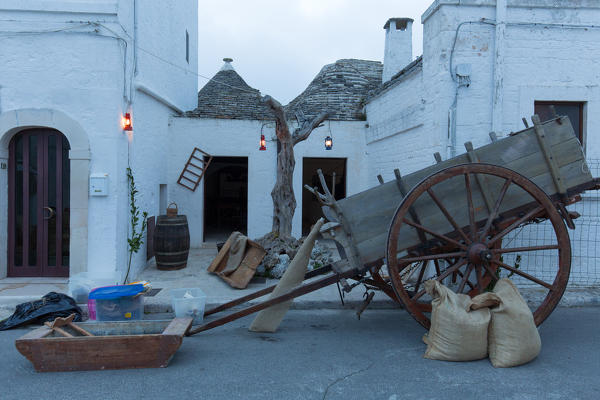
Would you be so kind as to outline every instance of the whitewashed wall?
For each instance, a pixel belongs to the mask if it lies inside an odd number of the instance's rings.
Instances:
[[[167,181],[168,118],[179,111],[193,108],[197,102],[197,4],[195,0],[159,2],[143,0],[62,1],[48,2],[25,0],[19,2],[0,0],[0,117],[16,110],[30,109],[53,110],[77,122],[89,140],[90,159],[88,172],[109,174],[109,193],[108,197],[88,197],[89,211],[85,221],[72,220],[72,235],[74,225],[85,225],[87,246],[71,247],[72,259],[75,253],[84,251],[87,265],[71,265],[71,273],[87,270],[99,276],[125,270],[127,258],[128,202],[125,172],[129,157],[140,192],[139,207],[153,214],[158,213],[158,185]],[[6,270],[6,169],[0,170],[0,273]],[[126,111],[132,111],[134,127],[133,135],[125,135],[120,128],[120,116]],[[145,265],[145,247],[134,261],[134,271]],[[190,34],[190,61],[185,60],[185,29]],[[83,186],[86,194],[88,182],[86,178],[75,182],[80,192]],[[74,21],[91,21],[102,25],[88,25]],[[0,158],[8,156],[5,148],[0,150]],[[65,28],[64,32],[43,32]],[[136,32],[138,37],[137,45],[133,41]],[[134,3],[138,8],[134,19]],[[38,125],[33,120],[30,126]]]
[[[368,158],[369,172],[369,182],[371,186],[378,184],[376,177],[380,173],[386,182],[394,178],[394,169],[398,168],[403,175],[418,169],[424,164],[433,160],[432,154],[425,149],[434,145],[432,136],[425,134],[424,126],[425,122],[425,97],[416,102],[418,95],[423,93],[423,85],[421,69],[417,68],[402,79],[402,92],[411,95],[399,95],[395,86],[388,89],[380,94],[367,104],[366,109],[369,127],[365,129]]]
[[[131,165],[134,172],[139,195],[138,205],[142,211],[147,211],[150,216],[164,214],[165,210],[160,210],[160,184],[173,184],[168,178],[169,143],[172,139],[169,129],[169,118],[179,112],[195,108],[197,103],[197,69],[198,61],[197,38],[197,0],[183,0],[160,2],[145,0],[137,0],[136,9],[137,18],[130,17],[128,21],[134,25],[137,19],[137,30],[132,27],[137,36],[137,68],[134,64],[133,118],[134,122],[134,131],[129,148]],[[146,244],[144,244],[132,262],[133,276],[146,265]],[[128,207],[119,218],[119,237],[126,237],[127,231]],[[189,63],[186,59],[186,29],[189,35]],[[124,167],[122,165],[124,184],[120,186],[126,190]],[[127,2],[129,14],[133,2]]]
[[[221,157],[248,157],[248,235],[253,239],[271,231],[272,223],[272,200],[270,194],[276,180],[276,145],[273,124],[262,129],[267,141],[267,151],[258,151],[261,128],[261,121],[187,118],[176,117],[171,119],[170,130],[170,155],[168,179],[169,183],[169,201],[175,201],[178,205],[181,213],[186,214],[190,228],[191,243],[192,247],[202,246],[204,222],[203,218],[204,196],[202,183],[194,193],[175,183],[193,148],[197,147],[214,156]],[[315,130],[307,140],[295,145],[296,167],[294,173],[294,190],[297,202],[297,207],[293,222],[293,234],[297,237],[301,237],[302,183],[302,157],[347,157],[347,194],[351,195],[365,189],[366,185],[366,164],[363,133],[364,122],[340,122],[332,121],[331,130],[334,141],[333,149],[329,151],[324,150],[324,139],[329,133],[329,127],[327,123],[322,127]]]

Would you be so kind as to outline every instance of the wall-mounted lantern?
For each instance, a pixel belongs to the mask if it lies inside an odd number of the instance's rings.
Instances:
[[[132,123],[131,114],[129,113],[124,113],[121,120],[122,128],[125,131],[131,131],[133,130]]]
[[[331,150],[333,145],[333,141],[331,136],[327,136],[325,139],[325,149],[327,150]]]
[[[266,142],[264,134],[261,134],[260,139],[260,145],[259,150],[261,151],[265,151],[266,149]]]

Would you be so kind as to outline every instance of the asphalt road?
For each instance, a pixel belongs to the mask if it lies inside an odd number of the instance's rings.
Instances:
[[[157,369],[55,373],[36,373],[31,364],[14,348],[14,340],[25,333],[26,329],[0,332],[0,399],[179,399],[386,399],[600,399],[600,308],[563,308],[555,311],[541,328],[542,352],[537,359],[526,365],[509,369],[494,369],[487,359],[474,362],[454,363],[422,359],[425,347],[421,340],[424,331],[403,310],[367,310],[359,322],[351,310],[309,311],[290,311],[278,333],[272,334],[257,334],[246,331],[252,317],[186,339],[167,369]]]

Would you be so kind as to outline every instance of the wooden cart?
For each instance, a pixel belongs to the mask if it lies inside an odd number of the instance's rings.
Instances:
[[[492,143],[476,149],[469,143],[465,143],[466,153],[445,161],[436,153],[436,164],[403,177],[395,170],[395,180],[385,183],[379,176],[381,185],[338,201],[333,198],[321,173],[322,194],[315,188],[306,187],[323,203],[323,211],[328,221],[321,230],[322,236],[336,241],[342,260],[308,275],[332,271],[329,275],[303,284],[287,293],[194,328],[187,333],[194,334],[217,326],[334,283],[341,283],[346,292],[360,284],[379,289],[398,302],[425,328],[429,327],[430,300],[423,287],[423,281],[436,278],[456,291],[473,296],[483,291],[503,276],[511,275],[536,289],[542,299],[533,311],[536,324],[541,324],[558,304],[567,285],[571,263],[571,248],[566,225],[573,230],[577,213],[568,211],[565,207],[582,199],[579,194],[586,190],[598,189],[598,181],[589,172],[582,148],[567,117],[557,117],[543,123],[534,115],[533,126],[497,141],[492,134]],[[205,312],[207,316],[270,293],[275,287],[270,287]],[[531,233],[531,226],[541,227],[541,233]],[[398,160],[403,158],[402,149],[398,149]]]

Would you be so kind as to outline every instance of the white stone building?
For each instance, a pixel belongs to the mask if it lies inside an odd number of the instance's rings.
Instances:
[[[68,276],[85,270],[95,275],[123,274],[127,263],[127,235],[129,215],[126,167],[131,164],[139,192],[138,206],[152,215],[158,215],[160,204],[166,201],[168,155],[168,121],[171,116],[197,106],[197,2],[193,0],[163,1],[131,0],[67,1],[1,0],[0,5],[0,201],[0,276]],[[121,126],[121,116],[129,112],[133,120],[133,131],[125,133]],[[145,265],[145,248],[133,260],[136,270]],[[106,188],[90,190],[90,184],[106,182]]]
[[[228,62],[198,94],[197,85],[197,3],[193,0],[154,2],[146,0],[118,0],[0,1],[0,180],[0,276],[64,276],[87,270],[94,275],[123,274],[127,260],[128,198],[125,170],[131,164],[139,192],[138,206],[152,215],[162,214],[172,200],[189,219],[192,247],[220,239],[234,229],[245,230],[250,237],[258,237],[271,230],[272,204],[270,193],[275,181],[277,145],[273,120],[259,100],[260,92],[247,85]],[[446,158],[463,152],[462,143],[471,140],[476,147],[489,142],[490,131],[501,137],[522,128],[521,118],[546,112],[553,103],[559,113],[569,113],[589,159],[600,159],[600,139],[593,133],[599,123],[600,73],[594,62],[600,58],[600,4],[594,0],[436,0],[422,16],[424,27],[423,55],[415,58],[412,53],[412,19],[392,18],[385,25],[385,62],[346,59],[324,66],[305,91],[285,107],[289,115],[301,119],[329,110],[330,118],[305,141],[295,146],[296,164],[294,187],[298,205],[293,222],[293,234],[299,237],[319,211],[302,184],[315,185],[315,169],[322,166],[330,180],[335,170],[337,196],[351,195],[376,185],[378,173],[389,181],[397,167],[405,174],[433,163],[433,152],[439,152]],[[199,187],[193,192],[176,183],[191,152],[197,147],[215,157]],[[134,131],[125,134],[119,122],[125,113],[131,113]],[[134,273],[145,265],[145,248],[134,258]],[[595,251],[588,259],[591,273],[600,281]],[[260,134],[266,136],[266,151],[259,150]],[[333,137],[333,148],[326,151],[323,139]],[[578,259],[575,278],[586,275]],[[596,204],[594,194],[586,195],[587,204]],[[574,234],[590,237],[588,227]],[[595,244],[581,240],[580,248]]]
[[[273,206],[270,193],[275,183],[277,145],[272,114],[261,102],[259,91],[248,86],[226,58],[224,66],[198,94],[198,107],[182,116],[173,118],[170,127],[170,152],[169,181],[177,180],[192,150],[196,147],[214,156],[201,185],[193,192],[180,185],[169,185],[169,199],[175,201],[188,217],[192,246],[199,246],[204,242],[226,239],[232,230],[241,230],[254,239],[271,231]],[[311,118],[323,111],[329,112],[329,118],[322,126],[314,130],[308,139],[294,146],[296,162],[294,174],[294,191],[298,202],[293,221],[293,234],[299,238],[320,215],[320,208],[310,193],[303,189],[303,184],[316,185],[316,168],[322,168],[328,180],[333,178],[332,171],[336,172],[336,188],[339,196],[351,195],[367,188],[368,181],[364,140],[365,117],[362,113],[362,103],[368,92],[376,88],[381,81],[381,62],[346,59],[324,66],[304,92],[285,107],[289,118]],[[261,133],[266,137],[266,151],[258,150]],[[327,136],[333,137],[333,148],[326,151],[324,141]]]
[[[383,85],[366,102],[367,127],[365,134],[371,187],[376,184],[375,176],[380,173],[386,180],[393,179],[393,168],[399,168],[404,175],[434,163],[433,152],[440,152],[444,159],[464,152],[463,142],[471,141],[477,147],[490,142],[489,132],[494,132],[499,138],[523,129],[522,117],[529,119],[536,112],[543,120],[550,119],[549,105],[554,105],[557,113],[569,116],[593,168],[600,156],[600,137],[595,134],[600,123],[600,71],[596,66],[600,53],[600,5],[597,1],[535,0],[436,0],[422,16],[423,28],[423,55],[407,65],[406,61],[412,59],[411,40],[411,20],[392,19],[386,23],[386,53]],[[576,207],[584,216],[575,223],[580,227],[571,233],[574,256],[571,283],[600,284],[600,267],[595,249],[598,229],[598,198],[594,191],[584,194],[584,202]],[[531,235],[543,235],[542,231],[533,231]]]

